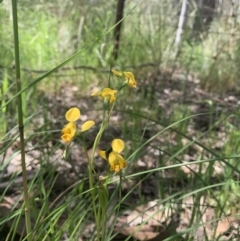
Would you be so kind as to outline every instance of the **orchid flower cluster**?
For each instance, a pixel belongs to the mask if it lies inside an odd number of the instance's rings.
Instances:
[[[81,114],[79,109],[77,107],[73,107],[66,112],[65,117],[68,122],[62,130],[62,134],[61,138],[64,143],[68,146],[71,144],[75,137],[88,130],[94,126],[95,122],[91,120],[85,121],[79,129],[77,128],[76,121],[80,118]],[[120,139],[114,139],[111,144],[111,146],[108,151],[99,150],[98,152],[101,157],[107,161],[110,167],[110,171],[117,173],[127,166],[127,162],[121,154],[124,149],[125,145],[124,141]],[[137,83],[134,76],[132,72],[120,72],[116,70],[112,70],[112,73],[119,77],[125,77],[125,82],[124,80],[118,90],[112,89],[107,87],[99,91],[92,93],[91,96],[100,96],[104,103],[108,105],[114,105],[116,100],[118,92],[123,88],[127,87],[131,89],[137,87]]]
[[[87,155],[88,162],[89,178],[89,189],[91,193],[92,205],[96,223],[96,236],[98,241],[106,240],[107,226],[106,227],[107,219],[108,195],[108,191],[107,187],[109,174],[107,177],[99,176],[99,185],[95,185],[93,175],[96,174],[93,165],[97,148],[103,133],[109,124],[111,115],[117,99],[119,92],[125,87],[131,90],[137,87],[137,83],[132,72],[120,72],[112,69],[113,74],[121,78],[126,78],[121,83],[118,89],[112,89],[108,87],[102,89],[102,90],[92,93],[91,96],[100,96],[103,102],[103,116],[99,131],[95,137],[91,159]],[[77,107],[73,107],[66,112],[65,117],[68,122],[61,131],[62,133],[61,139],[66,144],[66,148],[62,157],[65,157],[68,149],[76,137],[94,126],[95,122],[92,120],[88,120],[82,124],[80,128],[78,128],[76,122],[81,118],[81,112]],[[115,173],[119,174],[120,179],[120,183],[119,187],[121,187],[122,178],[122,169],[127,166],[127,162],[121,153],[123,152],[125,145],[124,141],[116,137],[112,142],[110,147],[106,151],[98,150],[98,154],[105,160],[106,160],[109,166],[109,171]],[[119,198],[121,195],[121,189],[119,189]],[[99,205],[96,205],[96,200],[99,200]]]

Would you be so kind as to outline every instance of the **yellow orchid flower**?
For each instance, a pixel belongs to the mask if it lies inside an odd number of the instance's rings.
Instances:
[[[117,91],[118,90],[113,90],[109,88],[105,88],[101,91],[98,91],[91,94],[91,96],[102,96],[100,97],[104,100],[106,99],[110,102],[108,103],[113,103],[116,99],[115,93],[116,95]]]
[[[68,122],[62,130],[61,132],[62,134],[61,139],[66,143],[70,143],[74,138],[77,132],[77,127],[75,123],[80,117],[81,115],[80,111],[77,107],[73,107],[66,112],[65,117]],[[80,130],[79,133],[83,132],[91,128],[95,123],[95,122],[90,120],[88,121],[87,121],[82,125]]]
[[[112,149],[110,153],[109,154],[105,151],[100,150],[99,153],[99,154],[103,159],[107,160],[110,166],[110,171],[118,172],[122,169],[127,166],[127,162],[126,161],[120,153],[124,150],[124,146],[125,146],[124,142],[120,139],[114,139],[111,144]]]
[[[137,86],[137,80],[136,82],[135,77],[133,73],[128,71],[123,72],[123,74],[122,73],[118,71],[113,69],[114,70],[111,70],[113,74],[114,74],[119,77],[120,77],[124,74],[124,75],[126,79],[123,85],[123,86],[128,85],[128,87],[132,88],[136,88]]]
[[[123,72],[126,78],[126,83],[127,83],[129,87],[136,88],[137,87],[137,83],[134,76],[132,72]]]

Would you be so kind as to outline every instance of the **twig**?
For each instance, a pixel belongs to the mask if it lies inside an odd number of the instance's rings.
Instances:
[[[125,0],[118,0],[116,16],[115,24],[117,24],[116,28],[114,30],[114,43],[113,58],[115,61],[118,57],[118,54],[121,32],[122,21],[121,21],[123,17],[124,7]]]
[[[89,70],[95,72],[100,72],[107,73],[109,72],[109,68],[98,68],[90,66],[81,65],[77,66],[69,67],[64,67],[54,72],[62,72],[70,70],[74,70],[81,69]],[[150,67],[157,67],[158,65],[154,63],[148,62],[150,63],[145,63],[138,65],[133,65],[125,66],[124,69],[135,69],[140,68],[152,66]],[[45,69],[39,70],[35,69],[21,68],[21,71],[27,72],[38,73],[40,74],[48,72],[50,70],[43,70]],[[0,65],[0,68],[5,68],[14,70],[15,68],[15,66],[8,66]]]

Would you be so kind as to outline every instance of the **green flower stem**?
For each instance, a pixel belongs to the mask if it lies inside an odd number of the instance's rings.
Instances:
[[[125,87],[127,86],[127,83],[124,83],[119,87],[118,92],[119,92]]]
[[[87,151],[87,148],[86,143],[84,139],[81,139],[81,143],[86,157],[89,164],[91,161],[91,160]],[[96,176],[96,174],[97,174],[94,168],[92,170]]]
[[[119,180],[120,178],[119,185],[119,191],[118,189],[119,193],[118,200],[122,200],[122,185],[123,181],[122,183],[123,177],[122,170],[120,170],[119,173]],[[119,214],[120,212],[120,206],[122,205],[117,205],[116,213]]]
[[[93,209],[94,209],[94,213],[97,229],[97,241],[104,240],[105,239],[101,239],[100,235],[101,227],[102,226],[101,223],[102,220],[96,207],[95,201],[96,195],[96,191],[94,188],[93,168],[94,156],[99,142],[102,136],[102,135],[108,124],[114,107],[115,105],[115,100],[110,110],[107,117],[106,116],[106,112],[104,107],[103,114],[103,118],[101,126],[99,131],[95,139],[93,146],[92,157],[89,163],[89,186],[92,191],[91,190]],[[102,228],[105,229],[105,228],[106,227]]]
[[[18,95],[17,103],[18,111],[18,121],[20,138],[21,160],[22,169],[23,185],[24,193],[25,213],[25,217],[26,227],[27,239],[28,241],[32,241],[32,233],[31,228],[30,211],[29,198],[27,182],[26,166],[25,157],[25,152],[24,131],[23,117],[22,100],[22,94]],[[18,28],[17,7],[17,0],[12,0],[12,9],[13,23],[14,41],[15,61],[16,75],[16,79],[17,93],[21,92],[21,87],[20,68],[19,47]]]

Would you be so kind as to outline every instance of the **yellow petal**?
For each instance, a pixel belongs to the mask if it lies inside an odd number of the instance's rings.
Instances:
[[[121,77],[122,75],[122,73],[116,70],[111,70],[113,73],[114,74],[117,76]]]
[[[61,137],[62,140],[66,143],[71,141],[72,139],[71,135],[65,134],[64,133]]]
[[[126,162],[122,156],[114,152],[111,152],[109,155],[108,161],[110,166],[110,171],[118,172],[125,167],[126,167],[127,163]]]
[[[67,111],[65,116],[66,118],[69,122],[73,122],[79,119],[80,117],[80,110],[78,108],[74,107],[75,108],[72,108]]]
[[[117,165],[110,166],[110,171],[116,172],[116,173],[120,171],[120,167],[119,164],[115,164]]]
[[[135,79],[135,78],[132,72],[123,72],[126,78],[131,79]]]
[[[133,74],[131,73],[133,72],[124,72],[125,78],[126,76],[126,81],[130,87],[136,88],[137,84],[137,83]]]
[[[98,153],[103,159],[107,160],[106,156],[106,152],[101,150],[100,149]]]
[[[61,130],[62,135],[63,134],[71,134],[71,130],[69,128],[65,127]]]
[[[111,145],[114,152],[119,153],[123,151],[125,145],[123,141],[120,139],[115,139],[113,140]]]
[[[81,132],[83,132],[89,129],[96,124],[95,123],[95,122],[90,120],[88,121],[87,121],[83,124],[81,128]]]
[[[115,94],[117,91],[118,90],[113,90],[109,88],[104,88],[101,94],[101,95],[103,99],[108,98],[110,103],[114,102],[116,98],[115,95]]]
[[[109,102],[112,103],[116,100],[116,98],[114,94],[110,96]]]
[[[74,122],[69,122],[62,130],[62,134],[66,134],[71,136],[72,137],[75,135],[77,128]]]
[[[136,88],[137,86],[137,81],[136,83],[135,79],[131,79],[128,81],[128,85],[131,87]]]
[[[101,92],[103,91],[96,91],[98,92],[94,92],[90,95],[92,96],[96,96],[101,95]]]
[[[109,88],[104,88],[101,93],[101,94],[103,98],[107,96],[114,95],[117,91],[118,90],[113,90]]]
[[[127,166],[127,162],[126,161],[122,156],[122,155],[116,153],[117,160],[119,164],[121,169],[126,167]]]

